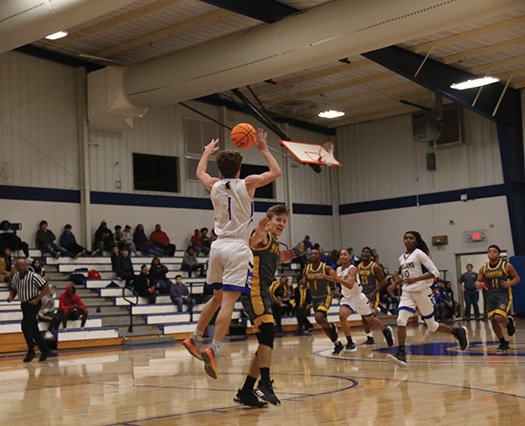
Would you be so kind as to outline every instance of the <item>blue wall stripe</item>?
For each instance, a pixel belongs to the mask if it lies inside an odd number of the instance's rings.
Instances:
[[[210,199],[205,198],[170,196],[139,194],[105,192],[91,191],[91,204],[118,205],[140,206],[149,207],[183,208],[190,209],[212,210],[212,205]]]
[[[315,205],[307,204],[293,203],[293,214],[308,214],[321,215],[325,215],[332,216],[332,205]]]
[[[495,185],[457,190],[423,194],[419,196],[419,205],[429,205],[460,201],[461,194],[466,194],[469,200],[502,196],[506,195],[504,184]],[[403,197],[378,200],[340,205],[339,210],[341,215],[394,209],[408,207],[413,207],[417,206],[417,195]]]
[[[80,203],[80,190],[75,190],[56,189],[48,188],[42,188],[19,186],[14,186],[0,185],[0,199],[7,199],[33,201],[67,202],[70,203]]]

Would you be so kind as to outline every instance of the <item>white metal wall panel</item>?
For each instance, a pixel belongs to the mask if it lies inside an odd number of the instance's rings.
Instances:
[[[14,52],[10,52],[0,56],[0,148],[2,155],[0,162],[0,184],[70,189],[79,189],[78,164],[75,71],[71,68]]]

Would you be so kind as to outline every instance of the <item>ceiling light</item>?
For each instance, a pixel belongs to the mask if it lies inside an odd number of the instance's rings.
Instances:
[[[490,76],[486,76],[474,79],[470,79],[459,83],[453,83],[450,87],[457,90],[462,90],[479,87],[491,84],[499,81],[499,78],[494,77]]]
[[[56,40],[67,36],[68,34],[67,32],[63,31],[58,31],[58,32],[51,34],[45,37],[46,39],[51,40]]]
[[[332,119],[333,118],[337,118],[341,117],[345,115],[345,113],[341,111],[331,110],[325,110],[327,111],[323,111],[318,114],[319,117]]]

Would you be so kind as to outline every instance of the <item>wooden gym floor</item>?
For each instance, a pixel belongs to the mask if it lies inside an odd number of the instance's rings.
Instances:
[[[471,336],[471,348],[466,355],[458,354],[454,340],[448,336],[428,333],[423,327],[409,327],[409,368],[394,367],[385,358],[387,352],[381,334],[375,332],[376,346],[332,357],[330,341],[319,332],[311,336],[287,336],[276,340],[272,369],[276,392],[283,402],[280,407],[271,406],[265,409],[251,409],[236,405],[232,399],[238,387],[242,385],[250,357],[256,347],[256,340],[252,337],[228,343],[225,357],[221,359],[219,381],[206,377],[201,363],[187,354],[178,341],[175,346],[134,349],[107,349],[65,352],[43,364],[36,361],[24,366],[19,355],[0,359],[0,409],[3,425],[103,425],[114,424],[147,426],[156,425],[298,425],[341,424],[364,425],[518,425],[525,420],[525,331],[525,321],[517,321],[518,330],[508,354],[496,355],[496,343],[486,323],[467,323]],[[354,337],[358,345],[365,340],[361,330],[355,329]]]

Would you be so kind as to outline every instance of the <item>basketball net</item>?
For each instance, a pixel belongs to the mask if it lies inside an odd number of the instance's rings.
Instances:
[[[332,166],[337,165],[340,163],[335,159],[334,154],[334,143],[329,141],[326,142],[322,144],[321,145],[319,151],[319,161],[321,161],[328,166]]]

